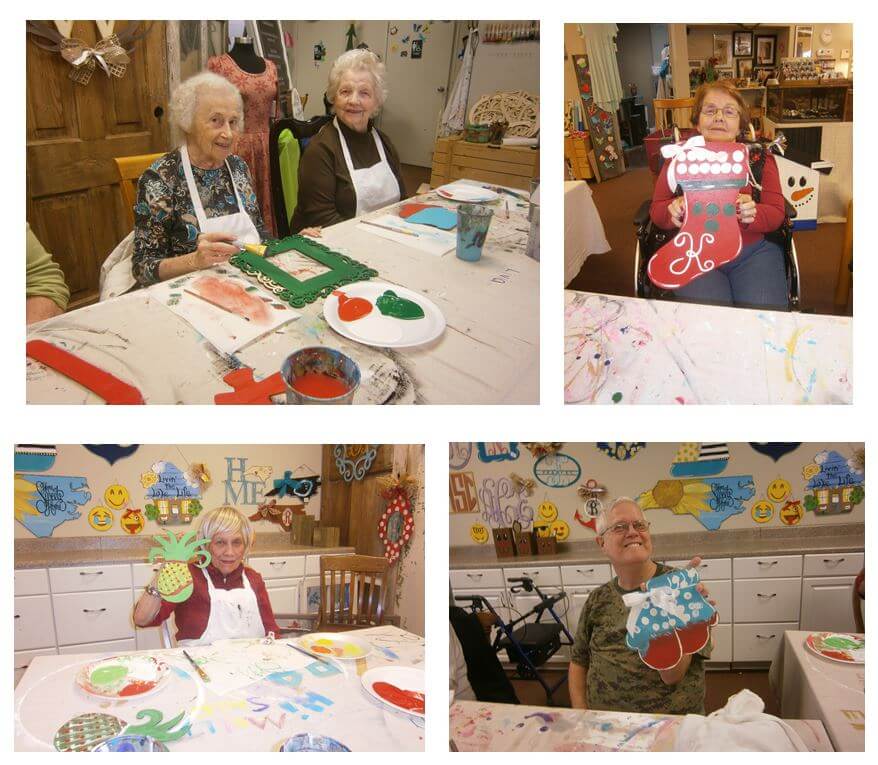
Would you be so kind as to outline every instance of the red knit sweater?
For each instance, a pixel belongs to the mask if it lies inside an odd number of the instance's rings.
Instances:
[[[192,595],[184,602],[176,604],[163,601],[158,613],[149,626],[158,626],[173,613],[177,627],[176,640],[199,639],[207,628],[210,611],[210,601],[208,587],[204,577],[205,573],[209,575],[215,588],[229,590],[243,587],[243,576],[245,572],[256,597],[265,632],[279,633],[280,629],[275,620],[263,579],[259,573],[242,565],[225,577],[212,563],[202,570],[193,564],[188,564],[194,585]]]
[[[767,155],[761,179],[762,189],[760,201],[757,205],[756,218],[751,224],[741,225],[742,246],[746,247],[762,239],[764,234],[777,230],[782,223],[785,215],[785,204],[780,185],[778,169],[773,156]],[[660,228],[668,230],[676,229],[668,212],[668,206],[675,196],[674,191],[669,188],[666,174],[669,160],[666,160],[656,182],[650,210],[650,217],[653,223]],[[740,189],[741,194],[752,195],[752,186],[748,184]]]

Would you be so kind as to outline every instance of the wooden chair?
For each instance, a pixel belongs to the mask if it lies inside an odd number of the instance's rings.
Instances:
[[[136,199],[138,180],[145,170],[156,160],[164,155],[164,153],[121,157],[114,158],[118,170],[125,217],[125,231],[131,231],[134,227],[134,213],[133,209]]]
[[[653,105],[657,130],[663,130],[675,126],[682,128],[690,128],[692,112],[696,100],[690,97],[677,99],[653,99]]]
[[[388,563],[386,558],[360,555],[341,555],[337,556],[323,556],[320,560],[320,606],[317,631],[343,631],[381,625],[384,621],[384,612],[386,600]]]

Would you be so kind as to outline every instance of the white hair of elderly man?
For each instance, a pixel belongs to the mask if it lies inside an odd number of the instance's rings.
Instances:
[[[639,508],[639,506],[635,500],[626,496],[620,496],[613,501],[608,507],[604,507],[598,515],[596,519],[596,532],[599,537],[606,531],[610,524],[610,516],[614,509],[620,505],[625,504],[631,504]]]

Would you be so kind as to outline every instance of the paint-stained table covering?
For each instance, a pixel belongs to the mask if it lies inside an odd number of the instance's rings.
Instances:
[[[822,721],[837,751],[865,751],[865,664],[846,664],[819,656],[806,647],[805,643],[810,631],[785,631],[780,675],[781,711],[784,716],[817,718]]]
[[[852,319],[844,317],[756,310],[634,298],[573,291],[565,291],[565,402],[588,404],[851,404],[853,395]]]
[[[628,751],[632,752],[673,751],[678,730],[685,718],[681,716],[638,714],[489,703],[474,701],[456,701],[450,708],[450,738],[459,751]],[[811,751],[832,751],[831,745],[820,721],[787,720]]]
[[[322,316],[323,299],[301,309],[302,316],[239,351],[233,358],[254,369],[257,380],[279,371],[286,356],[304,346],[329,345],[355,358],[364,375],[354,403],[501,404],[539,404],[539,264],[525,255],[528,231],[527,203],[504,194],[486,240],[481,262],[462,262],[452,250],[439,258],[367,231],[353,219],[325,229],[320,242],[378,270],[377,280],[397,284],[422,293],[440,308],[448,324],[442,336],[428,345],[393,351],[365,346],[346,339],[332,331]],[[146,403],[213,403],[215,394],[232,390],[222,379],[236,363],[212,350],[191,326],[151,296],[153,286],[29,326],[27,339],[41,339],[58,345],[140,389]],[[27,367],[27,403],[104,403],[76,383],[28,358]],[[433,191],[405,201],[445,204]],[[384,209],[392,214],[399,204]]]
[[[422,751],[424,747],[424,719],[397,712],[375,700],[363,690],[359,676],[368,669],[383,666],[424,667],[424,639],[391,625],[356,631],[356,637],[370,642],[374,650],[365,658],[354,661],[334,660],[331,667],[289,648],[282,639],[269,648],[241,646],[242,641],[231,641],[223,650],[254,657],[253,667],[243,666],[241,671],[265,676],[218,695],[197,675],[179,649],[144,652],[164,659],[172,668],[170,676],[158,689],[140,699],[105,701],[87,695],[73,681],[80,666],[112,653],[35,657],[15,690],[15,751],[52,751],[55,732],[69,719],[90,712],[109,714],[130,724],[138,724],[137,712],[144,709],[158,710],[166,722],[185,710],[186,714],[175,730],[188,721],[190,733],[167,744],[170,751],[271,751],[290,736],[303,733],[332,737],[354,751]],[[215,645],[188,649],[195,659],[221,648],[223,640]],[[207,659],[202,668],[210,675],[212,663]]]

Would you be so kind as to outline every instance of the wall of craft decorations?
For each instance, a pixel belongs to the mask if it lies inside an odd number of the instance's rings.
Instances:
[[[319,519],[321,496],[320,485],[321,445],[105,445],[16,446],[15,461],[14,538],[19,539],[141,535],[147,538],[165,528],[195,524],[199,513],[229,503],[253,518],[256,533],[284,533],[284,515],[303,510]]]
[[[561,541],[585,541],[594,538],[594,515],[620,495],[635,498],[644,509],[654,534],[863,523],[865,519],[865,473],[862,443],[723,443],[591,442],[587,443],[459,442],[449,446],[449,476],[450,546],[492,544],[492,528],[513,526],[517,521],[523,530],[546,529]]]

